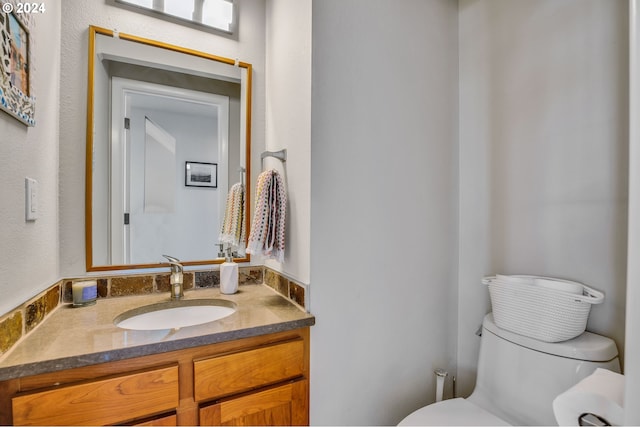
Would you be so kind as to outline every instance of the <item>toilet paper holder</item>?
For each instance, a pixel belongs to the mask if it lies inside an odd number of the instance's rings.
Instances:
[[[612,426],[607,420],[602,417],[592,413],[582,413],[578,419],[579,426]]]

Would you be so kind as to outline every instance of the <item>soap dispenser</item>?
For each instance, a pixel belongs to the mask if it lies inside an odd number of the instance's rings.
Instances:
[[[230,246],[227,250],[225,262],[221,264],[220,271],[220,292],[223,294],[233,294],[237,292],[238,288],[238,281],[239,275],[238,264],[233,261],[233,258]]]

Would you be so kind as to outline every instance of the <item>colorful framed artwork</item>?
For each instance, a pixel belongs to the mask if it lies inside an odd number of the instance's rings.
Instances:
[[[0,55],[0,108],[28,126],[35,126],[35,98],[31,92],[30,77],[30,46],[29,33],[26,25],[15,12],[5,12],[14,8],[4,7],[10,3],[4,2],[0,14],[0,40],[1,44]]]

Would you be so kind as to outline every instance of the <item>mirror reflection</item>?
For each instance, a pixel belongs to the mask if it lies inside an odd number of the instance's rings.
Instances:
[[[222,262],[224,254],[218,244],[230,185],[244,182],[249,170],[250,89],[251,65],[211,55],[94,27],[90,27],[90,37],[87,136],[87,271],[158,267],[163,254],[169,254],[189,265]],[[232,248],[241,262],[246,260],[243,241]],[[247,226],[249,194],[244,194],[244,230]]]

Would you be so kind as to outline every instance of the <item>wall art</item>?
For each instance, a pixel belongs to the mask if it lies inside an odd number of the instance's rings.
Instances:
[[[30,79],[31,75],[30,48],[29,32],[26,23],[17,10],[12,3],[5,2],[1,4],[0,21],[0,37],[1,44],[0,55],[0,109],[29,126],[35,126],[35,97],[31,89]]]

